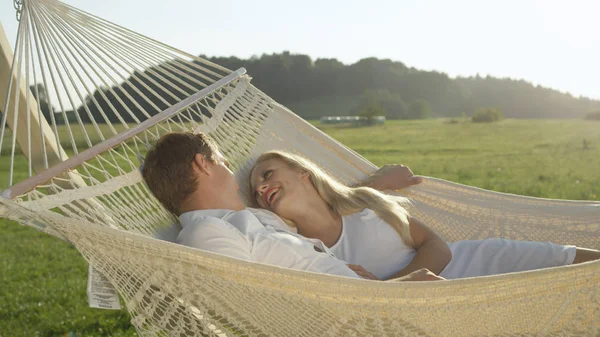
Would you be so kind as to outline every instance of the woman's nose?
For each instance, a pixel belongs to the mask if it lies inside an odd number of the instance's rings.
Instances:
[[[257,191],[260,195],[264,194],[267,190],[268,188],[268,184],[264,183],[258,186]]]

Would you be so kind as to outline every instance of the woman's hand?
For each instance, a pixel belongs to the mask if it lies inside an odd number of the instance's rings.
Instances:
[[[379,280],[376,276],[364,269],[362,266],[358,265],[348,264],[348,267],[358,274],[360,276],[365,279],[375,280]]]
[[[398,190],[421,183],[423,179],[421,177],[415,176],[411,170],[407,166],[395,164],[391,164],[383,166],[365,181],[361,186],[370,187],[381,191],[390,190]]]
[[[396,280],[401,281],[431,281],[446,280],[446,279],[438,275],[437,275],[426,268],[422,268]]]

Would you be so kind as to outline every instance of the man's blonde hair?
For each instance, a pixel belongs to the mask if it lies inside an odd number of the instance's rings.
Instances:
[[[368,208],[372,210],[383,220],[395,229],[405,243],[413,247],[413,241],[410,235],[409,222],[409,212],[402,206],[410,204],[409,199],[387,195],[368,187],[348,187],[336,180],[317,165],[304,157],[280,151],[268,151],[259,157],[250,172],[250,177],[256,165],[268,160],[275,159],[283,161],[288,167],[308,172],[310,181],[320,196],[329,206],[334,213],[340,216],[350,215]],[[250,186],[250,202],[253,207],[260,207],[254,195],[252,186]],[[289,219],[284,219],[289,223]]]
[[[202,154],[208,161],[215,162],[215,154],[218,150],[216,144],[206,135],[202,133],[196,134],[190,133],[168,133],[161,137],[150,151],[146,155],[142,171],[142,175],[151,191],[167,210],[177,215],[181,215],[180,206],[197,188],[197,183],[192,164],[196,154]]]

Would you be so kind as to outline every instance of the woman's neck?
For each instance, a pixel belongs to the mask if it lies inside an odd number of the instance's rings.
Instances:
[[[296,225],[298,229],[298,233],[309,238],[319,239],[328,247],[333,246],[340,238],[342,231],[342,217],[334,213],[324,200],[319,198],[309,204],[304,209],[304,211],[297,213],[292,220]]]

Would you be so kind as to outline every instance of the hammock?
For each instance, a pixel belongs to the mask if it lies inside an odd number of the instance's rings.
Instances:
[[[600,262],[495,276],[438,282],[374,282],[286,269],[234,259],[155,238],[178,221],[150,193],[138,172],[148,148],[164,133],[175,131],[204,131],[216,140],[231,164],[242,188],[253,160],[264,151],[284,148],[312,159],[345,183],[356,183],[377,169],[373,164],[316,129],[251,85],[243,69],[232,71],[130,31],[58,1],[34,0],[16,3],[20,20],[14,59],[2,32],[0,61],[2,124],[0,151],[3,162],[10,162],[0,203],[0,216],[38,229],[74,245],[92,267],[113,283],[131,315],[133,324],[141,336],[506,336],[600,336]],[[600,202],[547,200],[492,192],[428,177],[421,185],[408,189],[405,194],[416,202],[412,212],[450,241],[494,237],[552,242],[600,249]]]

